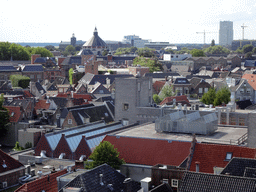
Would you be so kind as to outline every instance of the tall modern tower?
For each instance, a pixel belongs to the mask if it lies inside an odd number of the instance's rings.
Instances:
[[[233,38],[233,22],[231,21],[220,21],[219,39],[219,45],[225,46],[230,45],[232,44]]]

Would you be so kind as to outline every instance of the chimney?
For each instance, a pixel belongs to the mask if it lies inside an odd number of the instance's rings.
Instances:
[[[132,192],[132,182],[131,178],[126,178],[123,183],[124,185],[124,192]]]
[[[75,168],[78,169],[84,169],[84,161],[82,160],[76,160],[75,163]]]

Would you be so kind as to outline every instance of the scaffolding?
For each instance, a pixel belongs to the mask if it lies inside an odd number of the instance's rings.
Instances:
[[[155,122],[155,130],[158,132],[166,132],[187,133],[207,135],[214,133],[217,129],[217,125],[218,119],[216,115],[214,112],[204,116],[201,116],[199,112],[194,112],[186,115],[185,116],[183,111],[179,111],[172,113],[159,118]]]

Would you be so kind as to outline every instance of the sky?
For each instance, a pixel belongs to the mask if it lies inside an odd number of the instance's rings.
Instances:
[[[87,0],[60,1],[54,0],[35,1],[29,0],[1,0],[0,19],[0,41],[17,42],[53,42],[70,41],[70,38],[74,32],[76,39],[86,41],[91,38],[95,27],[97,27],[99,36],[104,40],[109,40],[122,41],[124,36],[129,35],[136,35],[143,39],[149,39],[154,42],[168,42],[172,44],[183,43],[204,43],[204,37],[203,33],[196,33],[206,31],[206,43],[210,43],[213,38],[217,44],[219,41],[219,25],[220,21],[233,21],[234,40],[242,39],[242,25],[249,26],[244,29],[244,39],[256,39],[256,1],[250,0],[181,0],[163,0],[153,1],[131,0],[127,1],[119,0],[95,0],[91,1]]]

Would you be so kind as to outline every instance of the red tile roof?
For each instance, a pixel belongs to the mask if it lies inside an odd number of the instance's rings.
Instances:
[[[183,96],[177,96],[167,97],[159,104],[162,105],[173,101],[173,99],[176,99],[176,103],[179,102],[189,103],[189,100],[188,100],[186,95],[181,95]]]
[[[166,81],[154,81],[156,82],[152,84],[154,85],[152,85],[154,90],[157,92],[155,93],[159,93],[161,89],[165,84]]]
[[[4,173],[4,172],[16,169],[22,167],[23,167],[25,166],[18,161],[10,156],[6,153],[1,150],[0,151],[0,173]],[[6,166],[6,167],[2,165],[5,164]]]
[[[251,148],[244,147],[231,145],[226,145],[208,144],[196,143],[194,152],[190,168],[190,171],[196,171],[196,162],[199,162],[199,170],[200,172],[209,173],[214,173],[213,169],[215,166],[224,168],[229,162],[230,161],[226,160],[225,161],[227,153],[230,152],[234,155],[231,156],[234,157],[255,158],[256,152],[256,150]]]
[[[247,79],[249,84],[251,85],[254,90],[256,90],[256,74],[245,74],[241,77],[244,79]]]
[[[126,163],[138,164],[149,165],[164,164],[177,166],[181,164],[185,158],[189,155],[190,148],[191,146],[191,142],[175,141],[162,140],[158,139],[146,138],[137,138],[131,137],[115,136],[107,135],[103,141],[109,141],[116,148],[119,153],[119,157],[124,159]]]
[[[10,119],[9,117],[10,122],[17,122],[19,121],[22,114],[23,114],[22,111],[21,107],[19,106],[3,106],[9,110]]]
[[[45,109],[45,110],[49,109],[50,103],[46,103],[47,101],[48,100],[43,100],[39,99],[38,102],[35,103],[34,111],[35,110],[36,111],[40,109]]]
[[[30,182],[23,185],[14,192],[33,192],[40,191],[40,192],[44,190],[44,191],[51,192],[57,192],[58,190],[58,184],[56,178],[67,173],[67,170],[65,169],[63,170],[62,170],[52,174],[49,174],[49,182],[48,179],[48,175],[36,180]]]
[[[87,99],[87,101],[92,101],[92,96],[88,94],[81,94],[73,93],[73,98],[78,99],[82,98],[83,99]],[[55,97],[62,97],[67,98],[69,94],[67,93],[57,93],[59,94]]]
[[[24,96],[27,98],[32,98],[30,97],[34,98],[34,95],[29,92],[28,90],[24,90],[23,93],[24,91]]]

